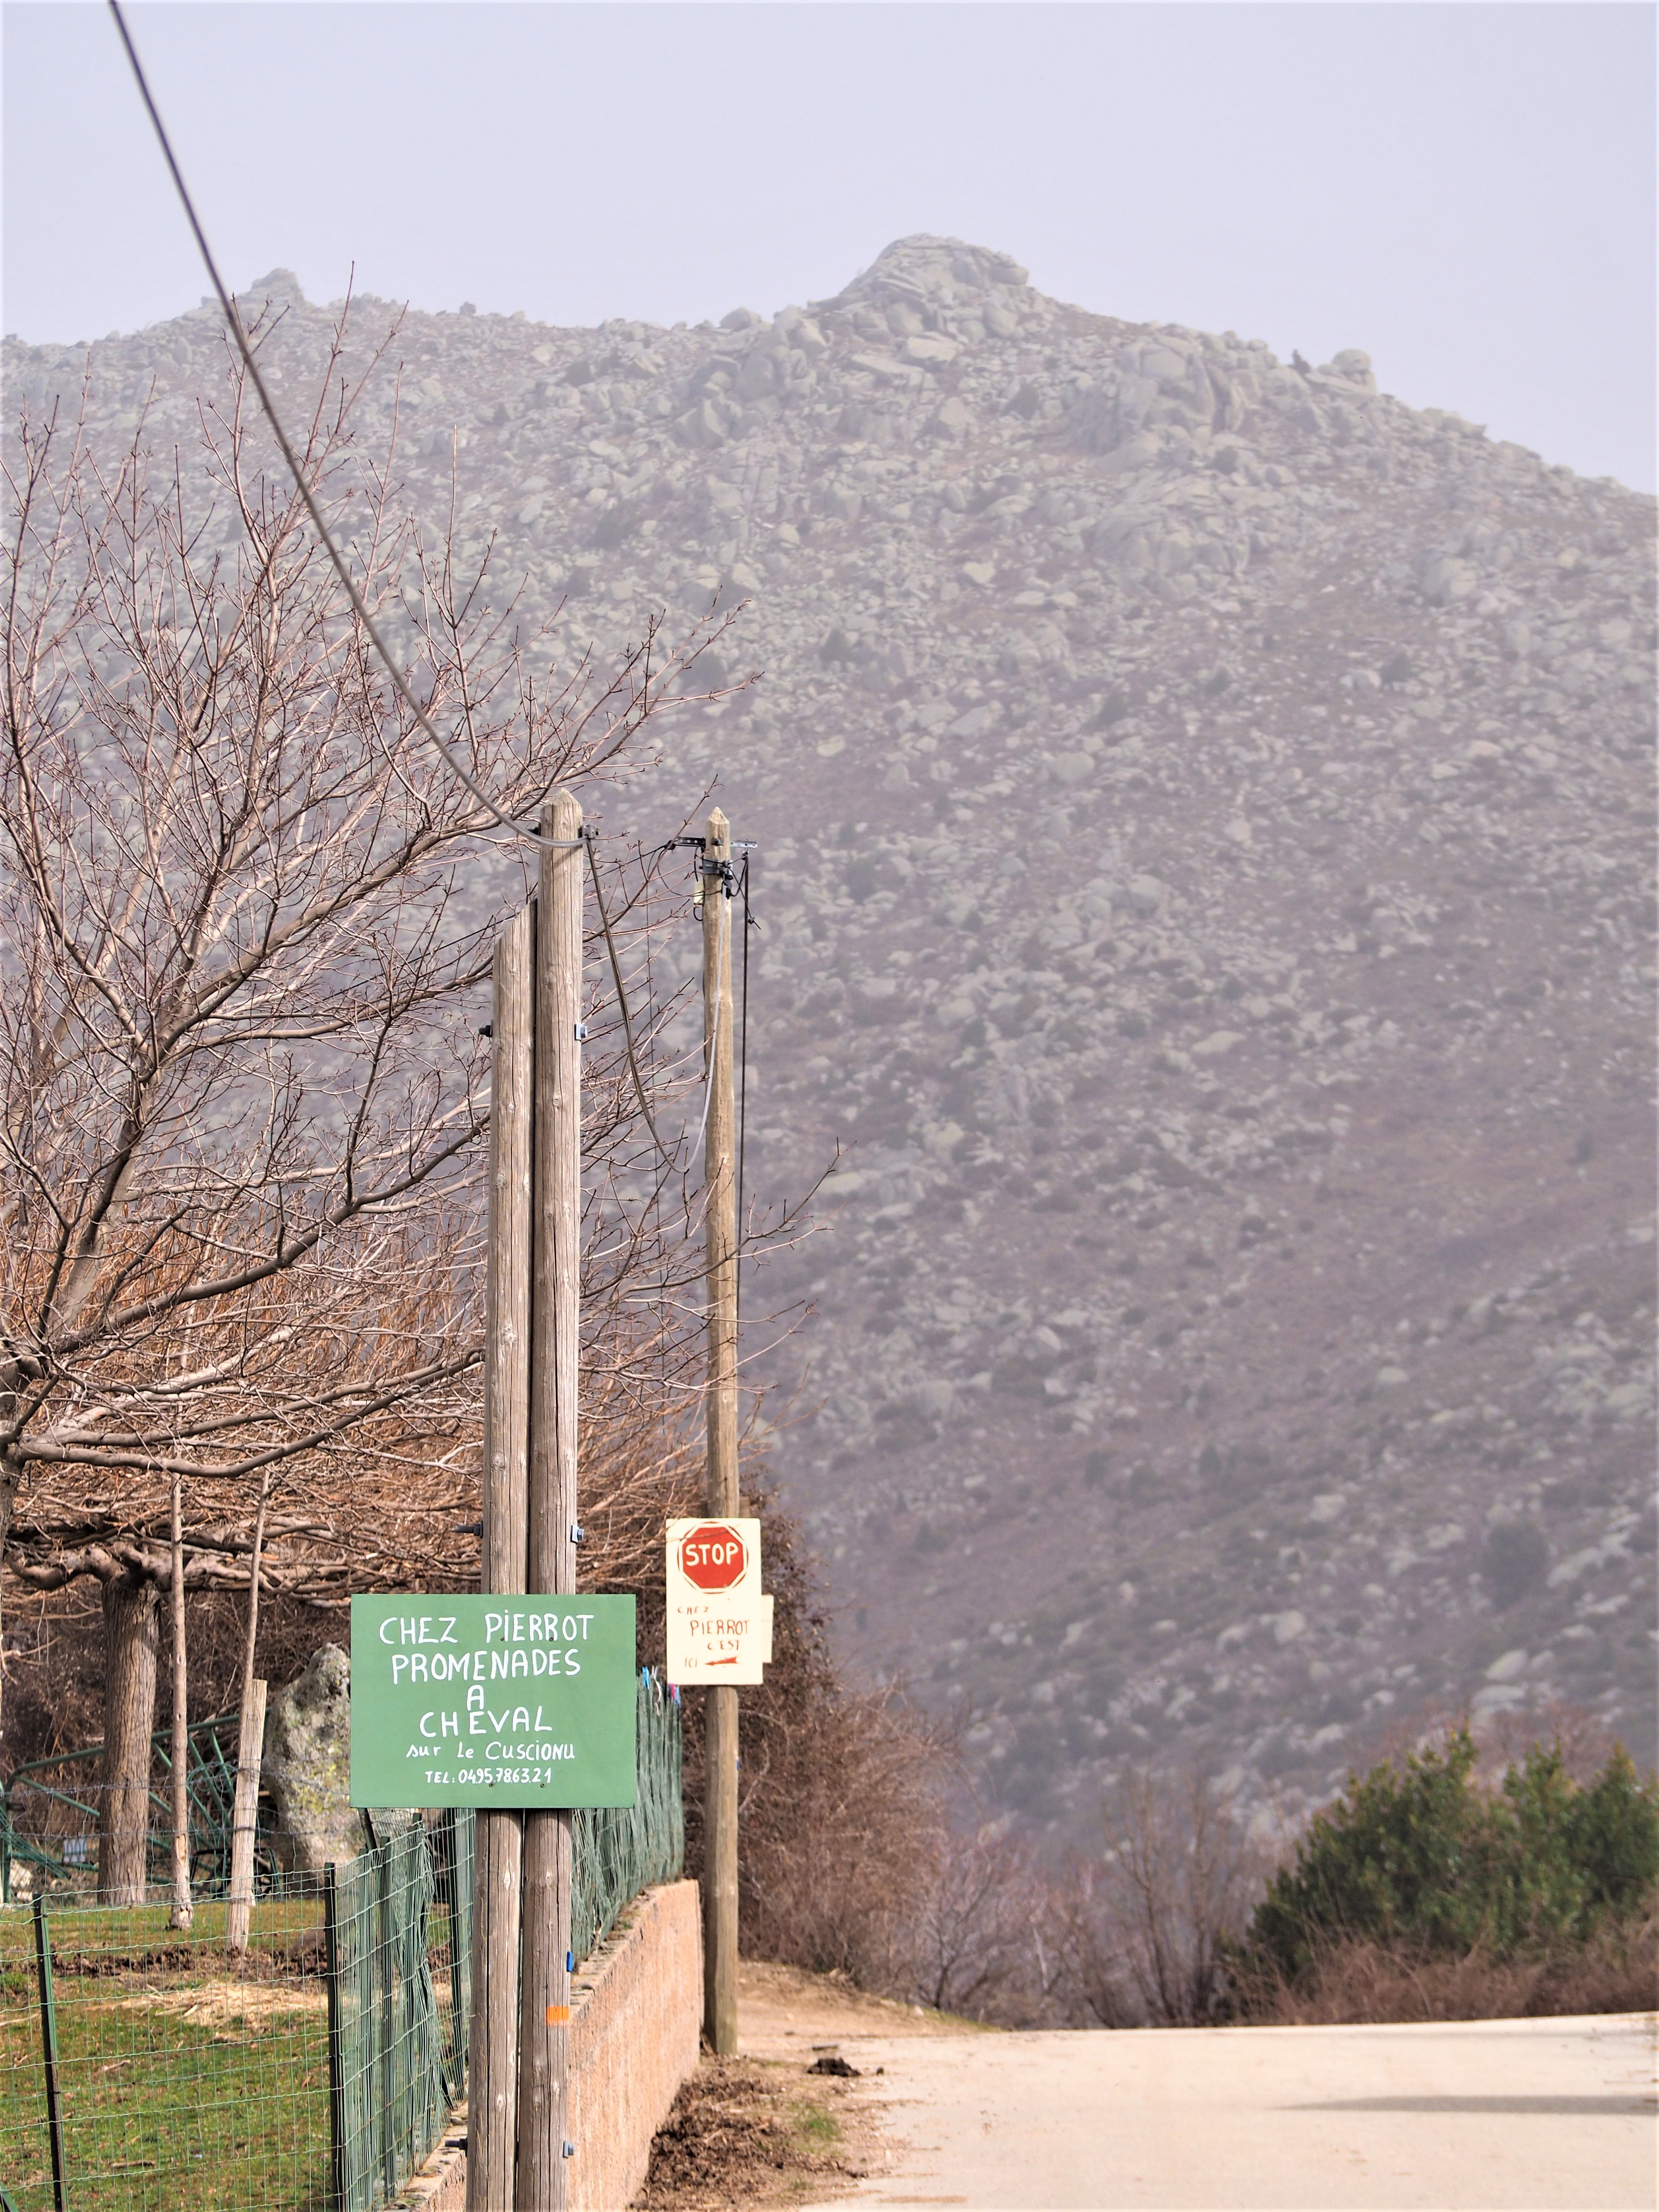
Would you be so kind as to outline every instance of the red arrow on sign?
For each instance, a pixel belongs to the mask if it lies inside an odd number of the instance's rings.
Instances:
[[[747,1568],[747,1549],[740,1535],[726,1523],[705,1522],[687,1532],[679,1546],[679,1562],[682,1572],[697,1588],[710,1592],[729,1589],[741,1580]]]

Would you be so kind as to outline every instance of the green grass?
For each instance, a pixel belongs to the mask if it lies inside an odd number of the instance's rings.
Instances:
[[[193,1929],[187,1934],[168,1929],[167,1902],[131,1908],[58,1905],[47,1899],[47,1913],[54,1961],[69,1953],[149,1951],[183,1945],[222,1954],[228,1908],[222,1900],[198,1902],[195,1907]],[[255,1954],[287,1950],[312,1936],[321,1945],[322,1901],[314,1898],[259,1899],[253,1907],[249,1945]],[[33,1979],[34,1947],[33,1915],[28,1906],[15,1905],[0,1910],[0,1972],[16,1961],[25,1964]]]
[[[801,2140],[807,2150],[821,2153],[830,2150],[839,2142],[842,2130],[840,2121],[835,2114],[817,2103],[801,2102],[795,2106],[793,2117]]]
[[[329,2148],[327,2044],[317,1901],[295,1899],[258,1905],[248,1960],[234,1970],[223,1952],[223,1905],[202,1906],[189,1937],[167,1929],[167,1908],[51,1913],[68,2203],[73,2212],[215,2212],[229,2206],[318,2212],[327,2203]],[[0,1914],[0,2176],[20,2212],[51,2212],[52,2198],[32,1917],[19,1910]]]

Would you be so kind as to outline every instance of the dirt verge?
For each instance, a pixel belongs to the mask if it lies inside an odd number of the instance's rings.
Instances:
[[[705,2057],[682,2088],[653,2144],[647,2182],[634,2203],[639,2212],[719,2212],[733,2206],[752,2212],[830,2197],[848,2191],[880,2158],[878,2132],[869,2112],[853,2100],[849,2080],[809,2074],[802,2064],[755,2059]]]

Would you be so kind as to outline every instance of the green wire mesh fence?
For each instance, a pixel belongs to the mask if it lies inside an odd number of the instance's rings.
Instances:
[[[223,1901],[201,1899],[188,1932],[169,1928],[167,1899],[133,1907],[103,1906],[61,1887],[0,1911],[0,2188],[19,2212],[216,2212],[227,2205],[278,2212],[370,2212],[390,2201],[437,2143],[466,2087],[474,1819],[465,1808],[431,1815],[374,1815],[372,1847],[307,1881],[280,1880],[255,1903],[246,1950],[228,1954]],[[638,1694],[637,1804],[575,1815],[574,1950],[591,1955],[640,1888],[677,1876],[684,1863],[678,1705],[658,1683],[642,1678]]]
[[[0,2176],[19,2212],[215,2211],[233,2203],[321,2210],[331,2199],[328,2008],[319,1899],[270,1899],[257,1907],[247,1950],[227,1954],[223,1904],[203,1904],[188,1933],[168,1929],[168,1907],[51,1906],[46,1897],[0,1915]]]
[[[642,1670],[636,1705],[636,1799],[633,1808],[582,1810],[574,1816],[572,1948],[579,1960],[588,1956],[603,1942],[631,1899],[647,1886],[678,1878],[684,1867],[684,1834],[681,1776],[681,1717],[678,1699]]]
[[[324,1893],[330,2096],[331,2203],[341,2212],[366,2212],[391,2197],[430,2152],[465,2090],[473,1824],[470,1812],[444,1814],[431,1829],[416,1821],[394,1830],[345,1866],[327,1869]]]

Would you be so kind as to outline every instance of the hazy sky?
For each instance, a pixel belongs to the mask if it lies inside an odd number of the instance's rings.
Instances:
[[[1322,361],[1345,344],[1369,349],[1385,391],[1457,410],[1582,471],[1655,487],[1655,9],[1648,4],[603,4],[204,0],[132,7],[130,18],[211,235],[234,283],[289,264],[313,298],[337,295],[355,260],[359,287],[432,308],[475,303],[570,325],[621,316],[689,321],[833,294],[896,235],[943,232],[1013,252],[1043,289],[1102,313],[1227,330]],[[33,340],[69,341],[140,326],[195,305],[205,284],[98,0],[4,6],[4,326]]]

